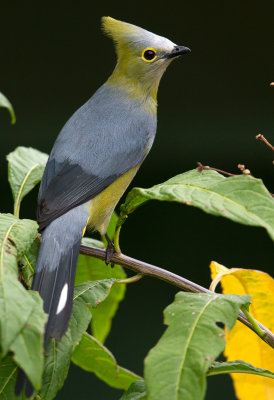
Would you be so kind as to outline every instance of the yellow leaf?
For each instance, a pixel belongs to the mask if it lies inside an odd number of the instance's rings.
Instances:
[[[222,288],[224,294],[247,294],[252,296],[249,310],[252,316],[272,331],[274,330],[274,281],[272,277],[266,273],[257,270],[233,268],[229,269],[213,261],[210,265],[212,279],[214,283],[212,286],[213,290],[218,282],[221,280]],[[274,350],[270,347],[253,332],[241,323],[237,321],[231,332],[227,332],[227,344],[224,354],[228,361],[237,360],[243,360],[257,367],[274,371]],[[231,374],[237,398],[241,400],[274,400],[274,380],[259,376],[239,373],[237,374]]]

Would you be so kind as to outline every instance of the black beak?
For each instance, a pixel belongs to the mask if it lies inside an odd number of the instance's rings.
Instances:
[[[182,55],[182,54],[191,52],[191,51],[188,47],[182,46],[175,46],[171,53],[168,53],[165,57],[169,59],[172,58]]]

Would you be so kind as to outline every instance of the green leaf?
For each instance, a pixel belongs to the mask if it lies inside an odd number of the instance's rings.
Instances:
[[[222,362],[214,362],[210,367],[207,372],[207,375],[210,376],[221,374],[230,373],[245,373],[259,375],[270,378],[274,379],[274,372],[265,369],[257,368],[252,365],[241,360],[234,360],[236,361]]]
[[[95,259],[85,255],[79,254],[76,272],[75,282],[75,286],[76,285],[86,282],[86,281],[97,280],[94,276],[93,271],[93,261],[97,259]],[[100,241],[90,238],[84,237],[81,243],[82,245],[94,247],[104,249],[104,243]],[[97,279],[102,279],[111,277],[113,277],[108,275],[108,276],[101,274],[99,278]],[[91,258],[91,263],[90,261]],[[94,264],[95,266],[95,261]]]
[[[104,342],[111,328],[111,322],[118,308],[120,301],[124,298],[126,287],[124,284],[117,284],[112,287],[109,296],[95,309],[91,309],[92,317],[91,323],[93,335],[102,343]],[[97,280],[113,278],[118,279],[124,279],[126,275],[122,267],[116,264],[113,268],[109,265],[107,266],[104,261],[89,256],[81,255],[80,253],[78,260],[76,275],[76,284],[90,280]]]
[[[18,368],[12,359],[13,358],[9,355],[0,361],[0,400],[22,400],[26,398],[25,397],[22,393],[20,396],[15,396],[14,391],[17,373]]]
[[[11,123],[15,125],[16,119],[13,107],[12,106],[8,99],[0,92],[0,107],[2,107],[7,108],[10,114],[11,118]]]
[[[48,155],[32,148],[22,147],[17,147],[12,153],[8,154],[7,158],[8,162],[8,176],[12,191],[14,200],[14,215],[19,217],[20,204],[22,200],[35,186],[41,180],[43,173],[48,157]]]
[[[75,349],[72,355],[72,361],[78,366],[87,371],[93,372],[98,378],[102,380],[110,386],[120,389],[126,389],[135,381],[142,378],[137,375],[119,366],[111,352],[100,342],[89,334],[85,333],[82,337],[81,341]]]
[[[103,242],[92,238],[87,237],[83,237],[82,240],[81,244],[86,246],[90,246],[98,248],[104,249],[104,246],[105,247]]]
[[[36,389],[40,387],[43,368],[43,333],[47,315],[43,312],[42,301],[37,293],[26,291],[18,280],[18,272],[17,261],[30,247],[37,234],[37,226],[36,222],[29,220],[20,220],[10,214],[0,214],[0,307],[1,311],[0,316],[1,346],[2,356],[5,356],[9,350],[14,352],[14,358],[26,373]]]
[[[123,299],[125,295],[126,288],[126,284],[115,284],[111,289],[109,296],[95,309],[91,309],[92,318],[91,322],[92,332],[95,337],[103,344],[111,329],[112,320],[116,313],[120,303]],[[122,267],[115,265],[112,269],[112,267],[97,259],[94,266],[93,264],[94,279],[96,275],[98,280],[99,279],[111,277],[118,279],[124,279],[126,276]]]
[[[87,328],[91,318],[89,307],[95,307],[107,297],[111,287],[116,280],[114,279],[106,279],[100,281],[86,282],[75,287],[73,309],[71,318],[68,330],[60,342],[53,339],[50,340],[45,356],[45,369],[43,377],[43,385],[40,395],[42,400],[51,400],[55,398],[57,392],[62,387],[67,375],[70,363],[70,358],[74,349],[81,339],[83,334]]]
[[[130,191],[126,198],[125,202],[121,207],[121,213],[119,222],[120,226],[124,221],[127,215],[131,213],[138,207],[150,200],[173,201],[200,208],[205,212],[217,216],[221,216],[242,224],[254,226],[264,227],[274,241],[274,199],[263,184],[261,180],[246,175],[242,175],[225,178],[223,175],[211,170],[205,170],[200,173],[196,170],[192,170],[178,175],[163,183],[152,187],[148,189],[134,188]]]
[[[20,220],[10,214],[0,214],[0,305],[1,350],[5,356],[11,344],[24,326],[30,315],[35,304],[32,298],[29,294],[18,281],[18,273],[17,260],[31,245],[37,234],[37,226],[36,222],[29,220]]]
[[[246,304],[251,296],[226,295],[211,293],[196,294],[179,292],[176,296],[174,302],[164,310],[165,322],[168,327],[158,343],[149,353],[145,360],[145,381],[149,400],[195,400],[204,398],[206,387],[206,372],[214,360],[225,349],[225,334],[223,329],[219,328],[215,323],[219,322],[224,323],[229,331],[237,319],[239,309],[242,304]]]
[[[34,300],[34,304],[29,317],[19,334],[10,346],[10,350],[14,353],[14,359],[19,366],[23,369],[31,381],[35,389],[40,389],[42,381],[42,377],[44,366],[43,346],[44,328],[47,319],[47,315],[43,311],[43,304],[42,300],[37,292],[30,291],[29,294]]]
[[[138,380],[140,381],[135,381],[123,395],[120,400],[145,400],[147,399],[146,395],[146,391],[145,382],[142,380]]]
[[[31,288],[33,276],[34,276],[36,261],[39,248],[39,243],[36,241],[34,241],[31,246],[28,250],[24,252],[23,256],[20,258],[19,263],[20,268],[22,276],[23,279],[29,289]]]

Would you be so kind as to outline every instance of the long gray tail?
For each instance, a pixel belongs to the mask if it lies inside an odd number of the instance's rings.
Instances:
[[[60,340],[63,335],[67,330],[71,314],[73,302],[73,291],[75,278],[76,266],[82,237],[83,231],[87,221],[88,214],[84,205],[71,210],[54,221],[44,230],[42,234],[40,247],[36,265],[35,274],[32,286],[32,290],[38,291],[44,302],[44,310],[48,315],[48,320],[45,328],[44,343],[45,350],[50,336]],[[25,383],[27,379],[23,371],[18,373],[15,391],[16,396],[20,394],[24,388]],[[34,391],[31,385],[28,381],[25,390],[26,397],[30,397]]]

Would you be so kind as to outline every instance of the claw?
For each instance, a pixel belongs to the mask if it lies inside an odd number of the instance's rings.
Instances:
[[[106,250],[105,262],[107,266],[109,264],[111,259],[115,253],[115,250],[114,245],[110,238],[109,238],[108,234],[105,234],[105,237],[108,243]],[[114,267],[114,263],[111,263],[111,267]]]

